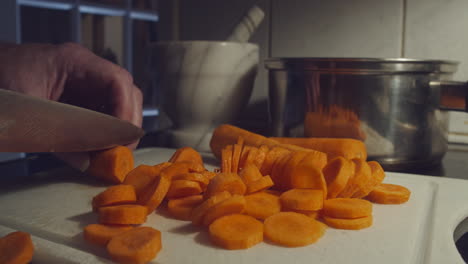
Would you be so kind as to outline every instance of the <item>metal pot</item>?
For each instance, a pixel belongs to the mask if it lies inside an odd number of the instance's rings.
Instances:
[[[434,60],[357,58],[272,58],[265,61],[266,67],[269,71],[269,104],[272,136],[309,137],[346,137],[359,139],[365,142],[370,160],[378,160],[386,170],[401,170],[438,164],[447,150],[447,123],[446,110],[465,110],[466,83],[451,81],[453,73],[457,70],[458,62]]]

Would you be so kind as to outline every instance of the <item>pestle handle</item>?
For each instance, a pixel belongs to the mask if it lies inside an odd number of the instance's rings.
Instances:
[[[246,13],[242,19],[233,30],[230,35],[227,39],[228,41],[241,42],[247,42],[255,31],[264,18],[264,13],[262,9],[255,5]]]

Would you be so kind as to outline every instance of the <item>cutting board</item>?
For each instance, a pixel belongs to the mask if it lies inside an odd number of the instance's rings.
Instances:
[[[305,247],[295,248],[285,248],[266,242],[247,250],[230,251],[215,247],[209,241],[206,230],[194,227],[188,222],[171,219],[163,212],[151,214],[146,224],[162,231],[163,249],[153,263],[168,263],[172,264],[193,263],[221,263],[225,264],[254,263],[402,263],[464,263],[454,244],[454,231],[458,224],[468,216],[468,181],[397,173],[387,173],[386,182],[404,185],[412,191],[411,199],[403,205],[374,205],[374,223],[372,227],[358,231],[341,230],[328,228],[325,235],[316,243]],[[69,170],[46,173],[31,183],[12,186],[0,193],[0,234],[4,234],[9,230],[20,230],[31,233],[38,250],[33,263],[108,263],[109,259],[104,249],[88,245],[83,239],[82,230],[84,226],[97,222],[97,216],[91,212],[91,198],[107,187],[93,179]],[[150,148],[135,151],[136,164],[156,164],[168,160],[175,149]],[[203,157],[209,169],[216,167],[216,162],[212,156],[208,154]]]

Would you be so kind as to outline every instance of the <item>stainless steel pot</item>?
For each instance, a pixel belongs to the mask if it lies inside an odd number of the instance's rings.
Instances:
[[[447,149],[447,125],[446,110],[465,110],[467,83],[451,81],[453,73],[457,70],[458,62],[433,60],[356,58],[272,58],[265,61],[266,67],[269,71],[269,104],[272,136],[313,137],[349,137],[359,139],[365,142],[370,160],[377,160],[388,170],[401,170],[432,165],[440,162]]]

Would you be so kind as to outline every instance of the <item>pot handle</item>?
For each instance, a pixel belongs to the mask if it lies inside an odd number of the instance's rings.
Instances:
[[[430,84],[431,88],[435,88],[440,90],[440,94],[439,107],[442,110],[457,111],[461,111],[468,112],[468,82],[454,81],[431,81]]]

